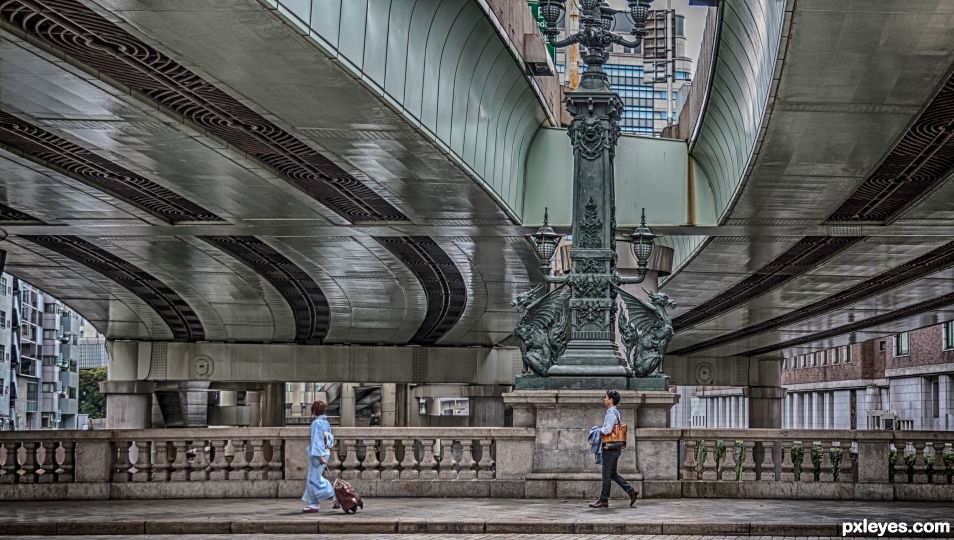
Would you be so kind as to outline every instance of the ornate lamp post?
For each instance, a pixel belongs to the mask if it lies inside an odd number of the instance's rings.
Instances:
[[[640,369],[636,360],[651,351],[661,360],[666,340],[646,341],[658,325],[657,335],[673,335],[665,307],[672,305],[664,295],[651,294],[649,304],[623,291],[619,285],[643,282],[656,236],[645,224],[645,216],[632,235],[633,252],[638,264],[637,277],[623,277],[617,272],[614,173],[615,148],[620,134],[619,120],[624,105],[617,94],[610,89],[608,77],[603,69],[613,43],[633,48],[641,43],[651,0],[628,0],[628,16],[633,20],[633,42],[611,32],[614,18],[618,12],[599,0],[579,0],[581,31],[558,41],[556,24],[565,9],[564,0],[541,0],[540,8],[547,27],[543,31],[552,45],[562,48],[576,43],[584,47],[582,57],[586,65],[578,90],[566,93],[567,110],[574,116],[568,130],[574,151],[572,272],[562,277],[548,276],[549,263],[560,237],[549,225],[546,215],[544,224],[530,239],[539,257],[545,280],[560,286],[545,294],[545,286],[518,297],[513,303],[523,312],[513,333],[522,343],[526,375],[517,380],[517,388],[626,388],[629,377],[649,375],[644,364]],[[622,299],[628,310],[617,318],[617,297]],[[617,326],[621,334],[626,356],[617,347]]]

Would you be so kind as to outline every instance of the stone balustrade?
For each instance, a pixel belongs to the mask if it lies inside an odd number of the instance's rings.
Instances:
[[[301,496],[307,465],[308,428],[146,429],[142,430],[0,432],[0,498],[41,499],[223,497],[286,497]],[[520,428],[339,428],[335,430],[336,440],[325,476],[350,480],[363,495],[374,496],[522,496],[520,479],[528,465],[519,463],[533,444],[533,431]],[[498,475],[498,466],[503,465],[507,471]]]
[[[633,430],[634,442],[626,451],[636,466],[624,475],[637,483],[645,497],[716,497],[887,500],[954,500],[954,432],[909,432],[752,429],[748,430],[643,428]],[[261,428],[0,432],[0,499],[84,499],[214,497],[300,497],[307,466],[308,429],[303,427]],[[336,444],[325,475],[349,480],[365,496],[426,496],[511,497],[539,496],[533,487],[535,458],[549,452],[534,428],[369,428],[335,428]],[[599,488],[599,466],[589,461],[567,472],[563,496],[570,492],[593,497]],[[585,446],[585,433],[579,433],[580,444]]]
[[[954,469],[954,432],[904,432],[833,430],[707,429],[695,430],[637,429],[637,460],[644,473],[648,496],[703,496],[765,498],[806,498],[884,500],[954,500],[953,479]],[[651,469],[660,452],[678,452],[677,482],[671,482],[673,471],[669,468],[662,474],[654,474]]]

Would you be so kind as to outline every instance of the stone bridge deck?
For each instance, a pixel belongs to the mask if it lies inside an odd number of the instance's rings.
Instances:
[[[294,499],[213,499],[4,502],[0,506],[0,535],[135,535],[178,534],[207,536],[226,534],[366,534],[370,535],[429,534],[438,539],[453,534],[586,534],[841,537],[841,522],[950,522],[954,521],[950,503],[921,503],[788,500],[678,499],[638,500],[636,508],[629,508],[616,493],[609,510],[588,509],[585,500],[368,498],[363,509],[353,516],[332,510],[326,502],[320,514],[301,514],[301,503]],[[934,538],[954,537],[949,533],[928,535]]]

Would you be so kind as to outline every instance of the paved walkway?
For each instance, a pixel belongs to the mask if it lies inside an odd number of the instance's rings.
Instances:
[[[581,500],[549,500],[385,498],[365,500],[365,508],[353,516],[331,510],[327,502],[320,514],[301,514],[301,504],[295,499],[227,499],[18,502],[4,501],[0,506],[0,535],[127,535],[188,534],[206,537],[229,534],[364,534],[379,537],[398,534],[439,534],[441,538],[454,534],[473,535],[465,538],[494,538],[494,534],[565,535],[675,535],[840,537],[842,522],[876,521],[881,522],[953,522],[954,512],[950,503],[925,503],[727,499],[641,499],[634,509],[615,499],[610,509],[591,509]],[[935,537],[954,537],[951,533],[931,535]]]

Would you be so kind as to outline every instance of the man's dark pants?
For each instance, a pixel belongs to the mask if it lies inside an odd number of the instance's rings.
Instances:
[[[617,471],[617,466],[621,453],[621,449],[604,449],[602,453],[602,490],[600,500],[607,501],[609,497],[611,488],[611,482],[614,481],[629,494],[634,489]]]

